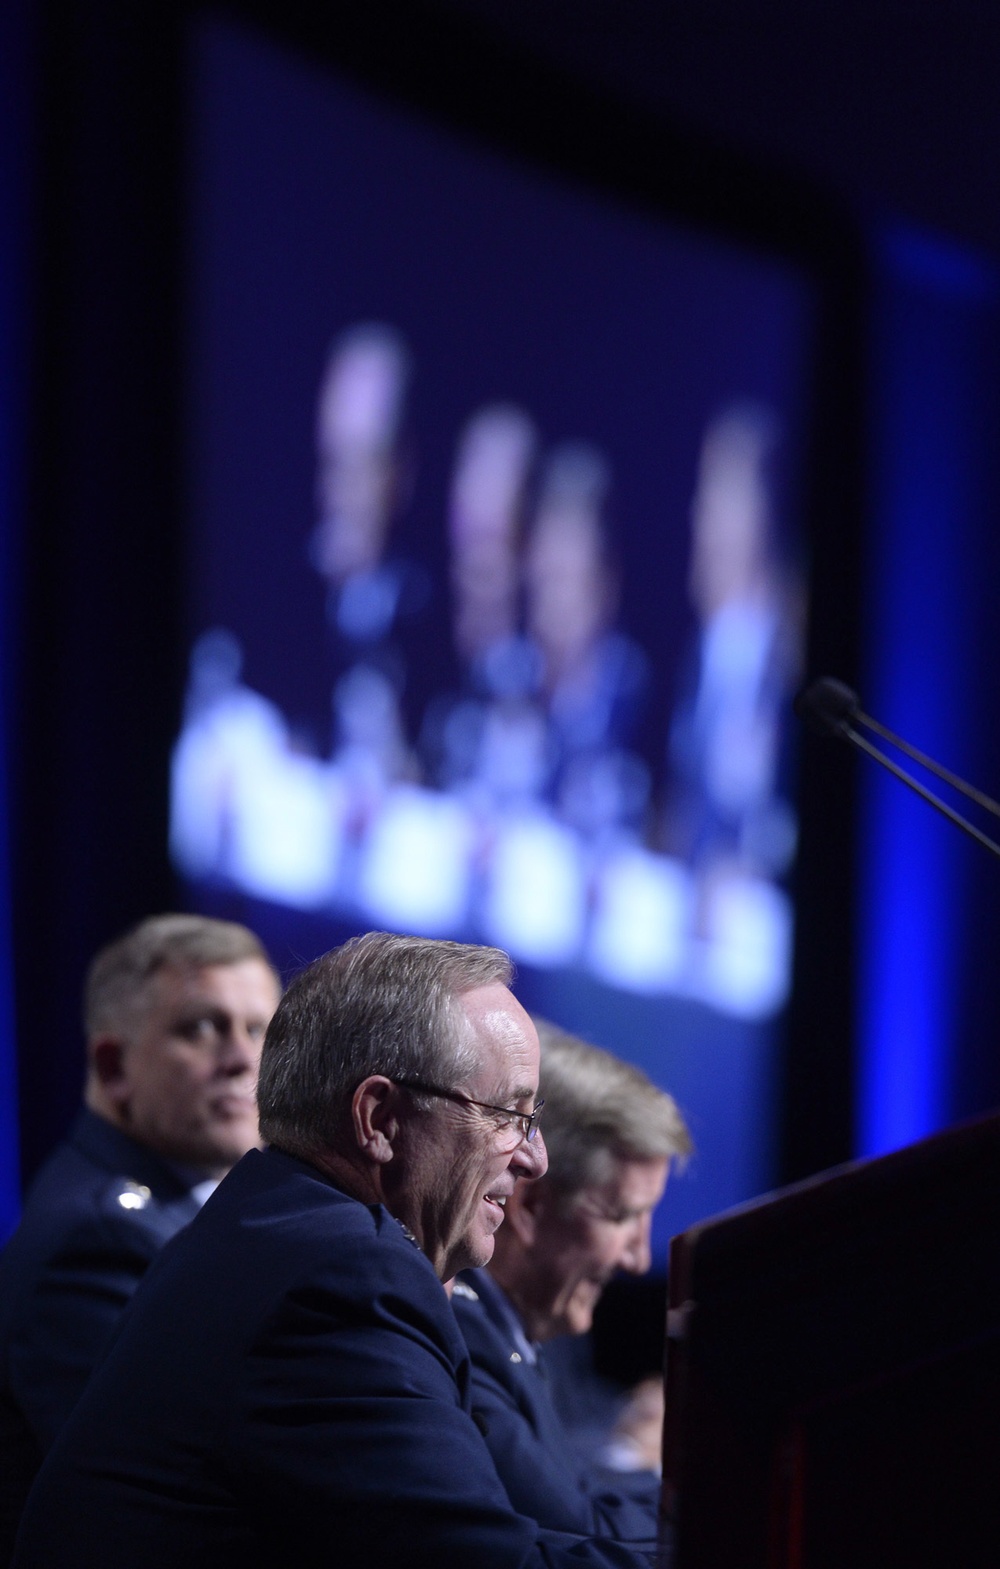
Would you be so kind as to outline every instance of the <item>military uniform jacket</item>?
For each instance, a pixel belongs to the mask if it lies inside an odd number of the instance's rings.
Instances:
[[[8,1561],[13,1530],[31,1477],[71,1411],[134,1290],[162,1245],[198,1212],[187,1182],[153,1153],[86,1109],[80,1116],[68,1141],[57,1149],[39,1173],[27,1197],[21,1222],[0,1258],[0,1566]]]
[[[43,1466],[26,1508],[14,1560],[17,1569],[268,1569],[277,1564],[362,1569],[381,1563],[401,1569],[470,1565],[477,1569],[583,1569],[587,1565],[633,1569],[649,1560],[620,1544],[549,1533],[513,1509],[470,1411],[470,1365],[451,1306],[429,1263],[385,1209],[360,1203],[311,1166],[273,1149],[248,1154],[223,1181],[192,1224],[163,1249],[133,1298],[118,1334]]]
[[[617,1491],[589,1473],[576,1469],[541,1366],[529,1360],[526,1343],[512,1335],[512,1306],[485,1270],[463,1272],[454,1288],[453,1305],[473,1363],[473,1410],[509,1496],[519,1510],[549,1527],[636,1542],[656,1538],[659,1484],[652,1481],[641,1491]]]

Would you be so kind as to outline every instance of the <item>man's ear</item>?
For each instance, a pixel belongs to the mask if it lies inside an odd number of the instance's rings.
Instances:
[[[519,1179],[505,1206],[503,1229],[517,1238],[523,1248],[530,1248],[537,1240],[540,1222],[551,1201],[551,1193],[545,1176],[529,1180]]]
[[[87,1055],[91,1077],[98,1098],[105,1106],[120,1113],[125,1110],[130,1092],[130,1085],[125,1066],[125,1044],[120,1037],[112,1035],[97,1035],[88,1042]]]
[[[352,1124],[357,1147],[372,1161],[378,1164],[386,1164],[392,1160],[400,1125],[397,1088],[391,1080],[381,1075],[374,1075],[364,1080],[355,1091],[351,1102]]]

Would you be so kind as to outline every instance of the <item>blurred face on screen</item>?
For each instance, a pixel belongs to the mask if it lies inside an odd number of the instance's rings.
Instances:
[[[92,1103],[134,1139],[170,1161],[219,1176],[258,1142],[255,1088],[263,1036],[278,1001],[278,983],[265,962],[250,958],[236,962],[202,967],[165,965],[150,977],[119,1028],[94,1038],[89,1049],[98,1099]]]
[[[529,549],[526,569],[530,630],[544,653],[550,680],[556,680],[585,658],[611,619],[614,607],[614,581],[604,561],[600,523],[586,507],[565,500],[540,512]]]
[[[513,406],[499,405],[482,409],[468,422],[460,438],[451,488],[449,526],[452,557],[451,574],[455,603],[455,640],[461,652],[469,658],[516,630],[519,566],[517,549],[523,493],[535,445],[535,428],[525,412]]]
[[[765,441],[754,422],[726,416],[709,427],[702,448],[697,488],[692,503],[692,542],[690,572],[690,597],[702,619],[707,619],[728,603],[757,596],[768,568],[769,498],[764,478]]]
[[[373,570],[380,562],[397,500],[399,475],[398,435],[407,375],[407,356],[401,341],[388,330],[375,328],[350,336],[330,357],[321,387],[317,410],[317,469],[316,492],[319,515],[315,539],[315,560],[322,574],[339,584],[355,573]]]

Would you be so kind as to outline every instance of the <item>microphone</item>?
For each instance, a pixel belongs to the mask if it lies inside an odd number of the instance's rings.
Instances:
[[[846,723],[860,714],[860,704],[856,693],[844,683],[832,677],[824,677],[816,680],[796,695],[793,705],[795,715],[817,733],[828,735],[844,735]]]
[[[994,816],[1000,817],[1000,804],[950,771],[863,712],[857,694],[843,682],[831,677],[822,677],[799,691],[792,706],[797,717],[818,733],[842,739],[873,758],[957,826],[999,858],[1000,846],[907,772],[859,732],[859,726],[875,733]]]

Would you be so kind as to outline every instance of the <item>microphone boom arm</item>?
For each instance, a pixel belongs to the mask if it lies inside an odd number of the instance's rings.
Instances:
[[[1000,804],[858,709],[849,718],[856,723],[860,723],[888,741],[895,747],[959,792],[996,817],[1000,817]],[[904,773],[896,770],[904,781],[913,784],[926,798],[948,810],[929,792],[924,791]],[[883,754],[874,749],[866,747],[880,760],[891,766]],[[850,722],[846,719],[842,722],[845,733],[851,733]],[[864,746],[864,740],[853,731],[853,739]]]
[[[839,727],[841,734],[880,763],[905,784],[994,855],[1000,858],[1000,846],[894,762],[844,720]],[[866,723],[949,782],[980,803],[988,806],[996,815],[1000,815],[1000,806],[925,757],[914,748],[910,747],[859,712],[853,718]]]

